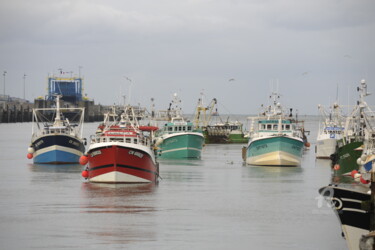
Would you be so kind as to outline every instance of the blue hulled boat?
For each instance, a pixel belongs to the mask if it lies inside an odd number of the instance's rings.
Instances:
[[[84,114],[84,108],[60,108],[60,96],[56,96],[56,108],[49,108],[33,109],[33,127],[31,143],[28,149],[28,154],[27,156],[30,160],[32,157],[34,163],[64,164],[71,163],[78,163],[80,157],[84,151],[84,140],[82,137],[82,133]],[[73,121],[69,121],[67,118],[63,119],[63,112],[69,113]]]

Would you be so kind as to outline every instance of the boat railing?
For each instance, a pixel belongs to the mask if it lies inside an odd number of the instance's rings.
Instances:
[[[43,135],[52,135],[61,134],[65,134],[73,136],[77,136],[78,132],[72,127],[52,127],[54,126],[48,127],[48,126],[33,133],[32,137],[34,138]]]
[[[96,135],[91,135],[90,138],[91,143],[98,143],[117,142],[133,144],[138,144],[146,146],[150,146],[151,144],[150,139],[147,137],[143,137],[135,136],[137,137],[118,136],[103,136],[103,134],[94,134]]]

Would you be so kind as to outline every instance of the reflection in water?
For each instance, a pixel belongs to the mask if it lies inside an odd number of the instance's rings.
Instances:
[[[315,166],[318,167],[324,167],[330,169],[331,169],[331,160],[329,159],[315,159]]]
[[[155,226],[154,216],[157,211],[154,204],[155,198],[155,191],[157,187],[156,183],[142,184],[116,184],[94,183],[84,182],[81,186],[81,203],[80,210],[90,221],[91,227],[86,227],[86,234],[90,237],[94,237],[102,243],[114,245],[118,244],[125,245],[137,242],[146,241],[155,241],[157,237]]]
[[[156,210],[154,208],[149,206],[130,205],[126,202],[133,198],[137,198],[150,194],[155,190],[157,185],[155,183],[139,184],[114,184],[96,183],[84,182],[81,187],[84,195],[87,199],[83,200],[87,202],[83,207],[86,213],[131,213],[152,211]]]
[[[34,172],[55,172],[72,173],[76,173],[81,172],[83,168],[82,165],[78,164],[29,164],[30,170]]]
[[[158,159],[159,164],[162,165],[166,165],[189,166],[200,166],[202,165],[202,161],[199,159]]]
[[[267,166],[252,166],[248,165],[243,168],[244,169],[243,173],[243,177],[254,178],[261,178],[263,179],[278,180],[274,178],[285,178],[290,179],[294,177],[297,177],[299,181],[302,171],[303,173],[303,168],[298,166],[296,167],[289,167]]]

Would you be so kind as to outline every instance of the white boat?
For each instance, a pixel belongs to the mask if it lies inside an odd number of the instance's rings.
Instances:
[[[60,108],[60,97],[62,96],[56,95],[56,108],[47,108],[33,109],[32,136],[31,143],[28,149],[27,158],[32,159],[34,163],[50,163],[57,164],[78,163],[80,156],[84,153],[85,147],[84,149],[85,140],[82,138],[84,113],[84,108]],[[71,119],[65,118],[64,120],[64,114],[71,116]]]
[[[337,139],[338,140],[342,139],[344,131],[345,125],[345,118],[342,114],[340,106],[335,102],[328,113],[321,104],[318,106],[321,116],[322,121],[320,122],[319,127],[316,146],[315,150],[316,152],[316,158],[329,159],[331,155],[335,153],[337,143]]]

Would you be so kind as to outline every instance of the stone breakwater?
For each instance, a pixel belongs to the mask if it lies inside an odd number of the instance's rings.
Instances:
[[[0,123],[4,123],[23,122],[30,122],[32,119],[32,114],[33,104],[31,103],[7,102],[2,102],[4,103],[0,103]]]

